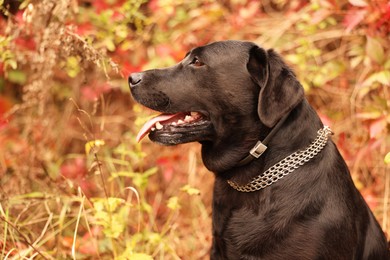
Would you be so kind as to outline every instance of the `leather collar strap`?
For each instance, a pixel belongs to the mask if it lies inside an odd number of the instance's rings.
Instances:
[[[253,148],[249,151],[249,155],[248,155],[244,158],[238,162],[237,166],[242,166],[246,164],[247,164],[253,160],[258,158],[266,151],[268,142],[269,142],[276,133],[281,127],[290,114],[288,113],[279,120],[279,121],[265,138],[262,142],[259,140]]]

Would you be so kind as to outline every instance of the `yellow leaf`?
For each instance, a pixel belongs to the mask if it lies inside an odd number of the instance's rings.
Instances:
[[[96,153],[97,153],[99,147],[103,146],[105,144],[104,140],[92,140],[94,141],[90,141],[85,144],[85,151],[88,156],[91,153],[89,152]]]
[[[169,198],[167,205],[171,210],[175,210],[180,208],[180,203],[179,205],[178,197],[174,196],[174,197]]]
[[[390,152],[389,152],[385,155],[384,160],[384,161],[386,165],[390,165]]]
[[[136,254],[132,254],[129,256],[129,260],[153,260],[152,256],[148,255],[149,254],[139,253],[134,253]]]
[[[200,190],[197,189],[192,187],[191,186],[187,184],[188,185],[186,185],[180,189],[182,190],[180,191],[183,191],[190,195],[200,195]]]

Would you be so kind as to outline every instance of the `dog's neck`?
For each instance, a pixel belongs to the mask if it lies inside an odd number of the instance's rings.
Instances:
[[[282,117],[278,122],[271,130],[265,138],[261,141],[259,140],[252,149],[250,149],[249,153],[246,157],[242,159],[237,163],[236,167],[240,167],[249,163],[256,159],[257,159],[266,151],[267,147],[267,146],[270,141],[274,136],[280,129],[281,128],[288,117],[290,113],[288,113]]]
[[[210,147],[206,145],[202,145],[202,156],[204,164],[208,169],[216,174],[216,176],[225,179],[231,179],[239,183],[245,183],[277,162],[299,149],[302,149],[309,145],[309,142],[304,144],[301,140],[300,136],[304,136],[313,141],[317,135],[317,131],[322,128],[322,124],[315,111],[313,110],[305,99],[291,111],[288,117],[268,143],[268,147],[262,156],[242,166],[237,167],[238,162],[243,158],[258,140],[263,140],[270,130],[260,125],[255,133],[251,132],[246,140],[237,140],[229,146],[226,144],[221,150],[220,147]],[[312,124],[303,127],[299,122],[304,121],[308,114],[314,114],[318,120]],[[280,141],[282,140],[288,140],[288,142]],[[254,174],[252,177],[248,173]]]

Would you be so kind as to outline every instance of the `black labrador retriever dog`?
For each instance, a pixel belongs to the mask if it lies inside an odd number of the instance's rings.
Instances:
[[[324,126],[316,113],[305,98],[303,89],[292,71],[275,51],[262,48],[253,43],[238,41],[222,41],[193,49],[175,66],[163,69],[157,69],[131,74],[129,78],[130,89],[135,100],[144,106],[163,113],[145,124],[137,137],[138,141],[148,134],[152,141],[165,145],[173,145],[196,141],[202,143],[202,159],[205,166],[215,173],[212,212],[212,223],[213,240],[210,259],[298,259],[390,259],[385,235],[362,197],[354,185],[347,167],[335,145],[330,139],[331,130]]]

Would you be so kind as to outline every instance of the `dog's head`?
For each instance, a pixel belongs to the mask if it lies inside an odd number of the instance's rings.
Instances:
[[[250,42],[232,41],[223,41],[196,48],[190,51],[181,62],[172,67],[145,71],[131,74],[129,78],[130,89],[135,100],[141,104],[163,114],[147,122],[140,132],[138,140],[149,133],[150,140],[167,145],[198,141],[211,147],[227,146],[226,142],[233,144],[237,142],[252,143],[261,136],[261,130],[272,128],[278,121],[282,117],[298,104],[303,98],[303,89],[292,72],[272,49],[267,51]]]

